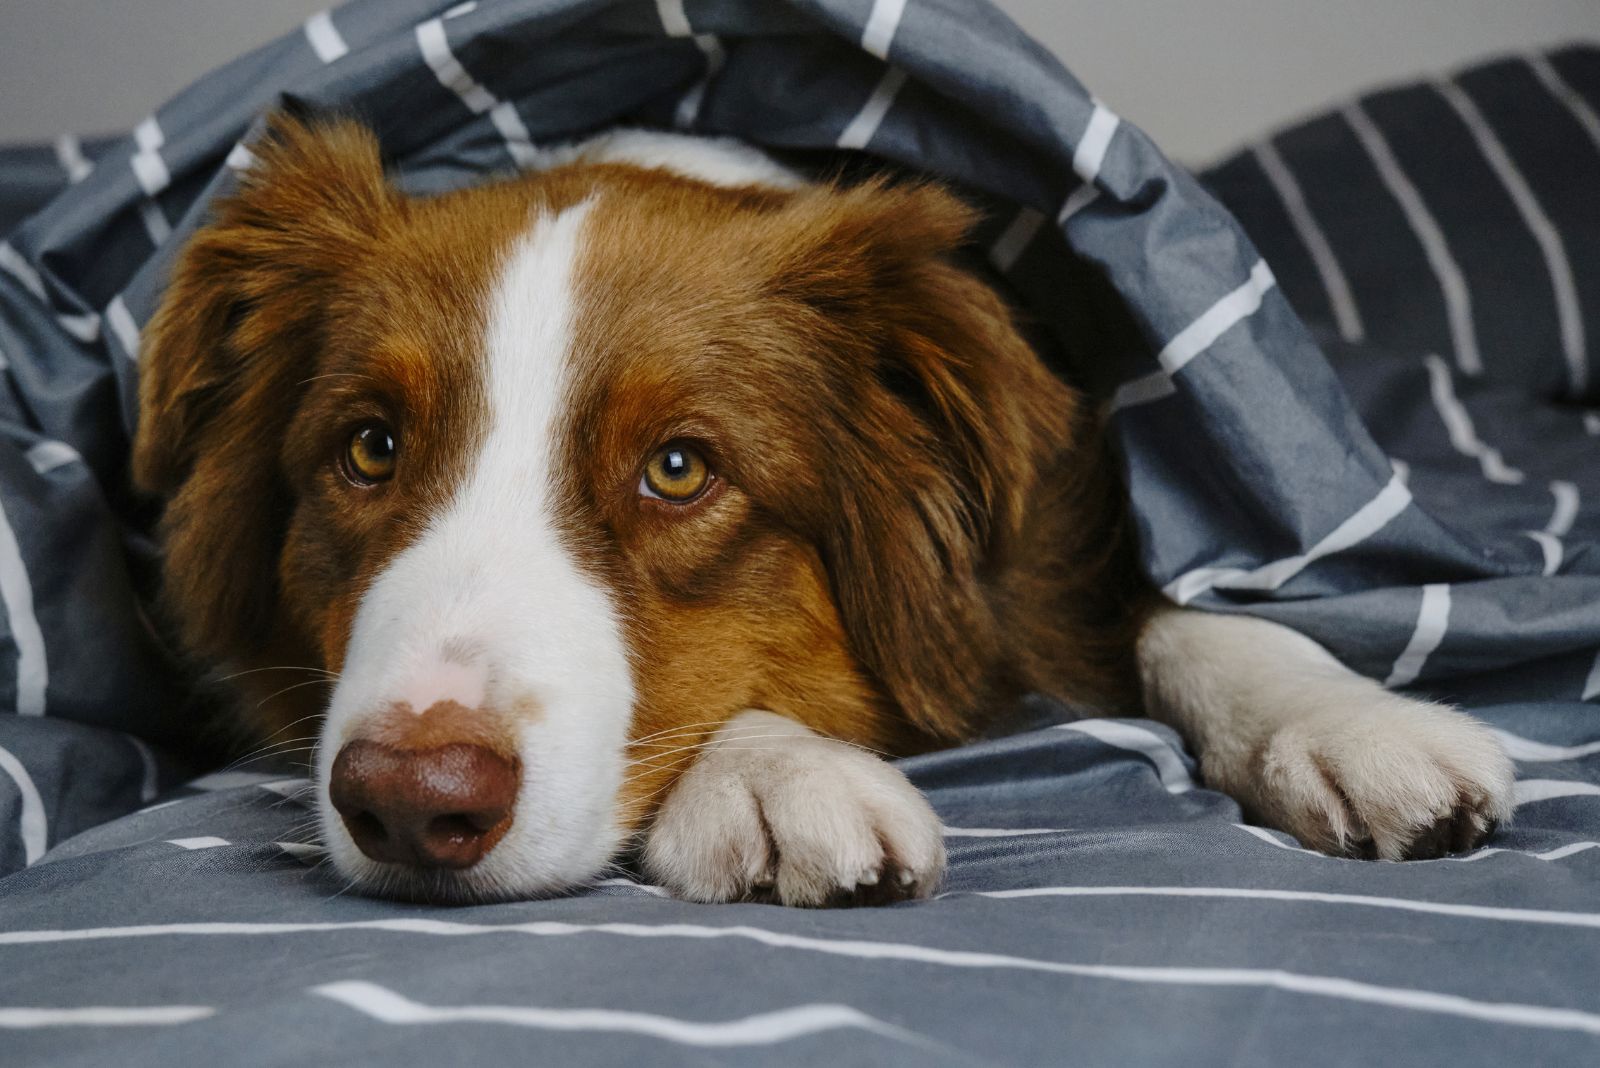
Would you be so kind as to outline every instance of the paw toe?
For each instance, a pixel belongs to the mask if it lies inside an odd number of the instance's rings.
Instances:
[[[1261,760],[1261,817],[1289,831],[1314,848],[1342,856],[1386,860],[1431,859],[1475,848],[1511,809],[1513,774],[1511,763],[1488,729],[1457,711],[1407,701],[1383,715],[1334,715],[1280,730],[1263,749]]]

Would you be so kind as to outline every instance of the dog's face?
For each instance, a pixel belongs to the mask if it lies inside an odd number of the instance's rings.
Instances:
[[[969,222],[956,201],[932,188],[732,188],[629,166],[585,163],[429,200],[408,199],[386,184],[371,136],[349,124],[312,129],[281,121],[244,188],[186,248],[145,345],[135,480],[166,497],[167,595],[188,647],[203,659],[238,671],[298,664],[337,673],[310,708],[324,712],[315,771],[323,829],[336,868],[365,889],[462,900],[531,895],[575,884],[599,871],[644,820],[711,730],[746,708],[774,710],[828,734],[884,749],[956,734],[999,646],[980,573],[1019,518],[1036,466],[1061,440],[1061,393],[1018,338],[994,293],[945,260]],[[257,713],[262,734],[291,724],[307,703],[269,697]],[[267,673],[245,702],[301,679]]]

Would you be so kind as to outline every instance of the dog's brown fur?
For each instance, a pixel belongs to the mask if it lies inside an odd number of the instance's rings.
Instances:
[[[584,564],[614,592],[636,661],[634,738],[670,730],[686,746],[741,709],[768,708],[834,737],[900,753],[962,739],[1025,691],[1131,711],[1139,702],[1132,648],[1146,600],[1113,472],[1083,400],[1038,362],[996,291],[953,260],[973,220],[957,199],[933,185],[872,183],[791,190],[721,189],[654,170],[582,163],[423,201],[404,197],[386,183],[374,139],[357,125],[278,121],[256,167],[184,251],[146,337],[133,474],[140,488],[165,497],[166,602],[186,648],[201,662],[237,672],[251,733],[265,738],[317,713],[326,692],[265,668],[288,664],[338,672],[360,594],[443,501],[482,427],[473,351],[494,266],[534,213],[603,197],[586,247],[571,454],[547,458],[571,505],[562,521]],[[407,478],[354,493],[333,462],[352,425],[376,418],[404,422]],[[655,447],[674,438],[699,442],[717,472],[712,490],[686,508],[637,497],[639,466]],[[643,759],[625,789],[641,818],[683,765]]]

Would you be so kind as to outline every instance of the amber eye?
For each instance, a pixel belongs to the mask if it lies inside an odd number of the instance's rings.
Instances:
[[[357,483],[370,484],[386,480],[392,476],[396,464],[397,444],[392,431],[383,423],[368,423],[358,428],[349,439],[345,457],[345,466],[348,477]]]
[[[641,495],[658,498],[673,503],[687,503],[699,496],[710,482],[711,471],[703,456],[690,445],[675,442],[658,449],[649,459],[639,486]]]

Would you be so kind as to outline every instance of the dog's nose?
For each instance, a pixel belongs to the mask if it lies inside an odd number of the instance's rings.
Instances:
[[[346,744],[337,755],[331,772],[330,799],[360,851],[375,860],[426,868],[464,869],[473,866],[489,853],[511,824],[521,776],[519,763],[479,744],[456,742],[421,749],[403,748],[359,738]]]

